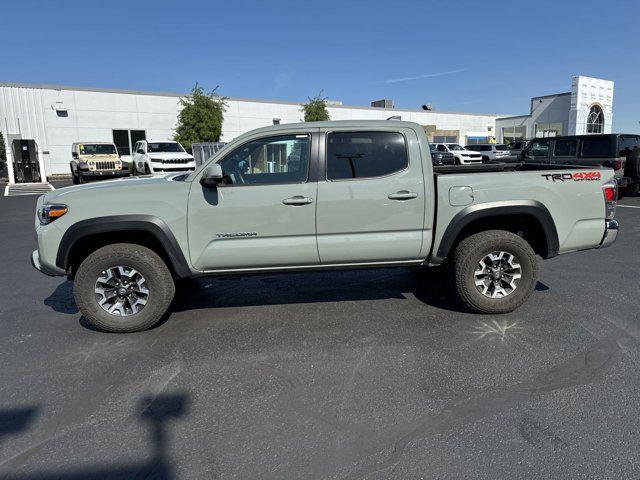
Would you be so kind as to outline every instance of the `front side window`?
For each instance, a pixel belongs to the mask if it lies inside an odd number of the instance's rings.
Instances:
[[[310,138],[308,134],[300,135],[284,135],[257,139],[246,143],[233,150],[219,162],[223,171],[225,184],[236,185],[252,185],[298,183],[306,182],[309,162]]]
[[[618,156],[623,157],[628,159],[631,155],[637,152],[640,148],[640,137],[634,136],[624,135],[626,136],[620,136],[618,142]]]
[[[401,133],[393,132],[336,132],[327,134],[327,179],[333,180],[377,177],[391,174],[404,169],[408,166],[408,159],[406,145],[404,137]]]
[[[546,140],[537,140],[532,142],[529,150],[530,154],[536,157],[547,157],[549,152],[549,148],[550,142]]]
[[[561,156],[575,156],[577,153],[577,140],[573,139],[574,140],[556,140],[554,150],[554,155],[558,157]]]
[[[588,114],[587,121],[587,133],[593,133],[597,134],[599,133],[603,133],[604,129],[604,117],[602,109],[597,105],[593,105],[590,109]]]

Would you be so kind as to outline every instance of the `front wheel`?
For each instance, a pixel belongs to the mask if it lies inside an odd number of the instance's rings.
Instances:
[[[488,314],[498,314],[511,312],[521,306],[528,298],[536,285],[538,268],[535,253],[529,243],[522,238],[508,231],[490,230],[471,235],[460,242],[454,251],[453,260],[450,266],[454,290],[461,303],[471,311]]]
[[[91,254],[82,262],[76,274],[74,286],[74,295],[77,306],[88,322],[97,329],[110,332],[131,332],[145,330],[159,322],[167,311],[175,295],[175,286],[171,273],[161,257],[148,248],[134,244],[120,243],[102,247]]]

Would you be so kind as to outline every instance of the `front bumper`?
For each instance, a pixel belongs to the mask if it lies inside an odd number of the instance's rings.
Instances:
[[[83,178],[89,179],[106,178],[114,178],[125,177],[130,175],[130,169],[124,169],[122,170],[98,170],[94,171],[88,170],[79,170],[79,175]]]
[[[56,268],[51,268],[44,265],[40,262],[39,252],[40,251],[36,250],[32,252],[31,259],[31,263],[33,267],[42,273],[49,276],[59,276],[67,274],[64,270]]]
[[[599,247],[597,248],[604,248],[608,247],[616,241],[619,229],[619,223],[615,220],[606,220],[606,227],[604,235]]]

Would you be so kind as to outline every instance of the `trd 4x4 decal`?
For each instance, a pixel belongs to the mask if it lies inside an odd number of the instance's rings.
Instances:
[[[601,180],[601,173],[598,171],[590,171],[588,172],[564,173],[554,174],[542,174],[541,176],[546,178],[547,180],[555,182],[558,181],[564,182],[565,181],[594,181]]]

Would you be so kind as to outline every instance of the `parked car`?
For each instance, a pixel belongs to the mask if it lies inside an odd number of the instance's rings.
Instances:
[[[136,143],[134,147],[133,164],[136,173],[149,174],[153,173],[193,171],[197,167],[194,158],[191,154],[187,153],[179,142],[167,140],[161,141],[151,141],[141,140]]]
[[[474,144],[472,145],[467,145],[467,149],[479,152],[481,154],[482,162],[486,163],[498,161],[505,159],[511,155],[511,153],[507,145],[501,144]]]
[[[452,153],[444,151],[439,151],[435,145],[429,144],[433,166],[455,165],[456,163],[455,157]]]
[[[618,225],[614,218],[617,190],[612,170],[599,167],[579,168],[548,165],[467,165],[434,174],[428,140],[421,125],[399,121],[340,121],[277,125],[243,133],[194,172],[134,178],[122,181],[57,189],[38,198],[36,234],[39,248],[30,256],[33,266],[48,275],[67,275],[74,280],[74,300],[89,324],[105,331],[126,332],[151,328],[165,315],[173,299],[176,279],[206,275],[285,272],[289,271],[392,266],[439,266],[446,260],[457,297],[471,311],[489,314],[509,313],[524,303],[535,288],[538,268],[536,254],[544,258],[575,251],[609,246],[617,237]]]
[[[451,153],[453,154],[457,164],[461,165],[472,164],[478,164],[482,163],[482,158],[480,154],[476,152],[469,150],[462,146],[458,144],[454,143],[437,143],[436,147],[438,151]]]
[[[125,177],[130,175],[130,171],[123,164],[113,143],[103,142],[84,142],[72,144],[70,167],[73,183],[78,184],[90,180],[96,180]]]
[[[562,136],[543,138],[537,138],[530,141],[521,153],[520,158],[524,162],[594,167],[603,166],[613,169],[620,184],[625,185],[629,183],[630,178],[625,178],[625,173],[634,174],[633,165],[625,171],[625,164],[627,160],[624,153],[626,147],[630,159],[639,157],[632,152],[638,148],[638,135],[608,134],[592,135]],[[631,160],[632,164],[637,165],[637,161]]]

